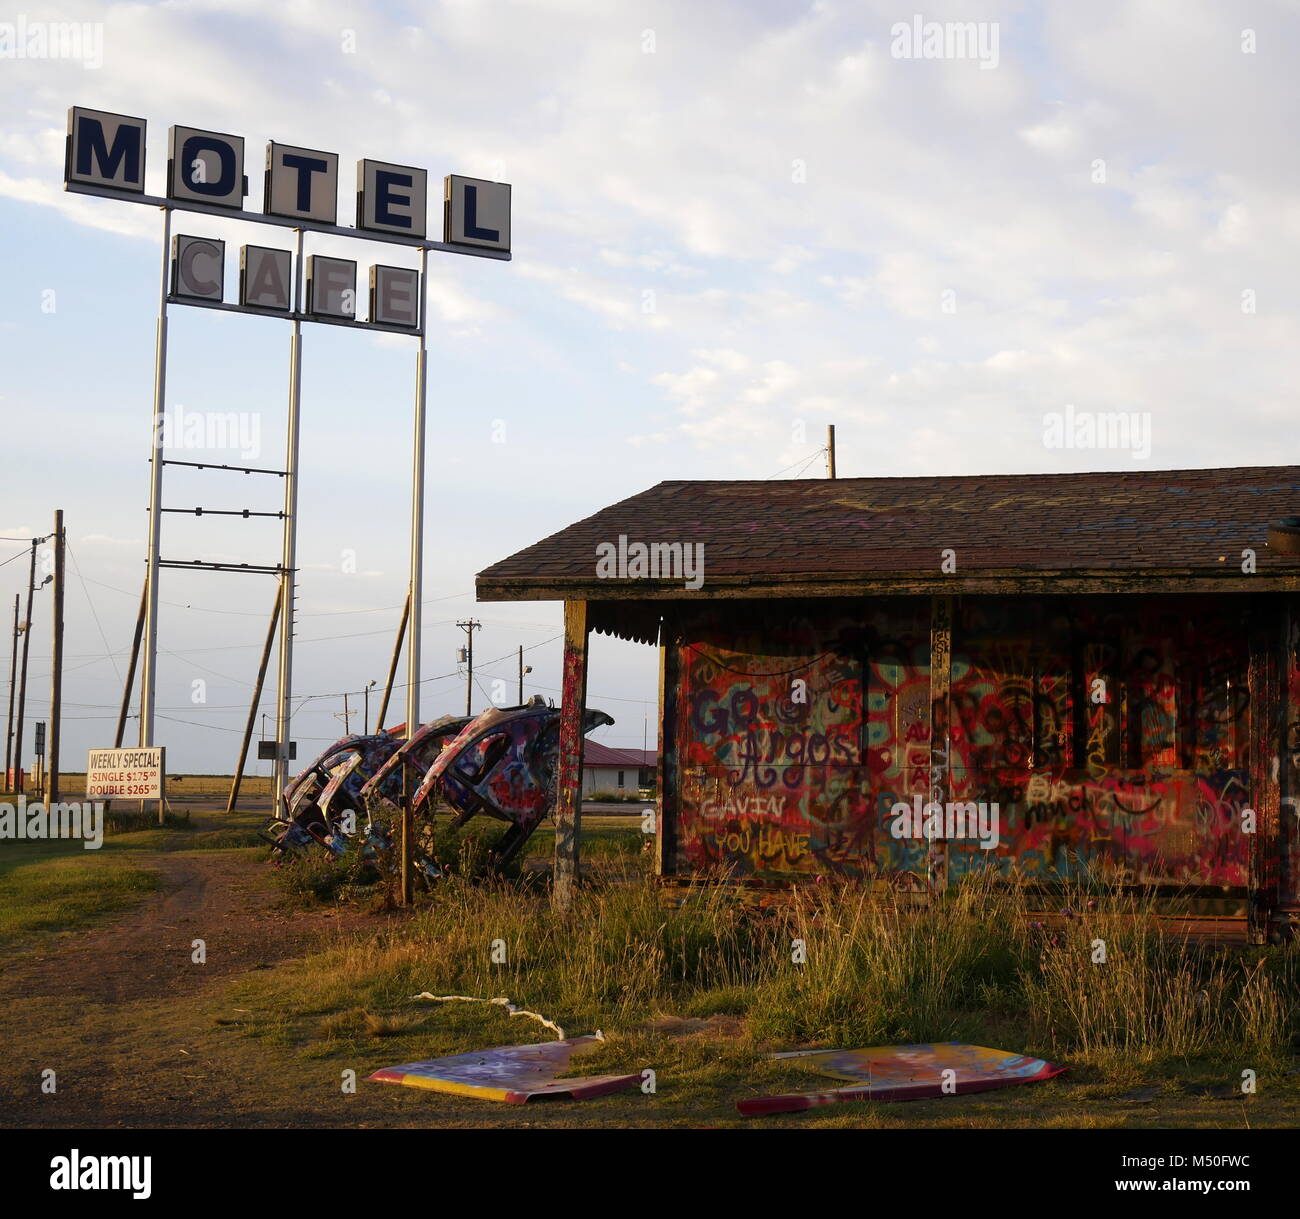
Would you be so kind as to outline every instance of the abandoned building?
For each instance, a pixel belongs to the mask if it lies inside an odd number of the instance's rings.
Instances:
[[[479,573],[480,600],[564,600],[566,635],[557,826],[556,891],[574,884],[589,631],[660,647],[658,869],[665,879],[727,874],[743,884],[775,887],[835,874],[883,884],[942,888],[972,870],[993,868],[1023,884],[1049,887],[1085,872],[1187,901],[1199,917],[1257,941],[1282,932],[1300,915],[1300,864],[1295,807],[1300,688],[1297,648],[1299,466],[1155,472],[663,483],[597,513]],[[997,809],[992,839],[925,831],[904,810],[975,808]],[[699,570],[685,572],[676,555],[684,549]]]

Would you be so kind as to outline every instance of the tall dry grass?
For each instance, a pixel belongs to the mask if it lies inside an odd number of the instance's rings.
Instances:
[[[937,902],[852,886],[813,886],[797,890],[779,907],[761,914],[741,906],[730,886],[702,885],[671,909],[652,879],[586,887],[566,916],[552,911],[546,891],[516,883],[449,876],[415,917],[379,934],[343,941],[313,961],[295,996],[299,1010],[322,1013],[360,1007],[381,1011],[402,1008],[419,991],[507,997],[576,1028],[632,1028],[663,1015],[743,1017],[748,1038],[756,1045],[830,1044],[843,1046],[953,1039],[1096,1060],[1122,1053],[1128,1061],[1248,1054],[1252,1060],[1284,1052],[1296,1031],[1297,953],[1289,948],[1250,953],[1201,947],[1160,928],[1153,902],[1103,885],[1078,885],[1058,900],[1071,911],[1046,920],[1032,914],[1023,891],[993,880],[967,878]]]

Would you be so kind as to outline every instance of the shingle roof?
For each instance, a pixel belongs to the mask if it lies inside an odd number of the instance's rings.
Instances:
[[[590,598],[681,593],[682,580],[596,580],[596,548],[600,543],[676,542],[704,545],[706,594],[721,583],[842,582],[844,578],[893,576],[938,577],[943,549],[954,550],[959,577],[1041,573],[1191,573],[1211,577],[1241,577],[1242,549],[1255,549],[1260,574],[1300,572],[1296,556],[1270,553],[1266,540],[1270,522],[1300,513],[1300,465],[1196,470],[765,481],[669,481],[616,503],[487,568],[477,576],[479,596],[488,599],[554,596],[571,588]]]

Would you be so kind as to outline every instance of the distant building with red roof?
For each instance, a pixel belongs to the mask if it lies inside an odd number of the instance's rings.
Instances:
[[[657,751],[652,750],[613,748],[589,739],[585,744],[583,770],[583,796],[588,797],[594,793],[616,793],[634,795],[640,789],[653,787],[658,763]]]

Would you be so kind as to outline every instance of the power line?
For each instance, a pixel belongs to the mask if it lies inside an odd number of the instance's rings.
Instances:
[[[216,609],[169,601],[159,601],[162,605],[198,612],[234,616],[248,616],[265,618],[265,614],[255,611],[239,611]],[[402,609],[401,604],[392,606],[375,607],[364,609],[329,611],[306,611],[295,615],[300,617],[333,616],[385,612]],[[469,591],[433,598],[423,599],[422,605],[474,596],[473,592]],[[136,594],[96,580],[89,580],[89,582],[122,595],[134,598]]]
[[[104,655],[113,665],[115,673],[120,681],[121,673],[113,654],[92,599],[89,594],[85,579],[82,574],[74,551],[70,541],[65,540],[65,546],[81,585],[85,597],[105,649]]]
[[[292,696],[301,702],[318,699],[339,698],[345,695],[361,694],[364,690],[343,690]],[[183,660],[217,676],[248,686],[252,684],[206,668],[194,661],[185,653],[162,649],[168,655],[175,659]],[[463,677],[463,671],[458,668],[453,671],[420,679],[421,685]],[[524,646],[525,651],[534,650],[552,643],[561,638],[563,634],[557,634],[536,644]],[[483,663],[485,667],[514,657],[517,652],[512,652]],[[66,705],[87,708],[112,708],[115,704],[70,704]],[[218,705],[221,710],[233,709],[238,705],[231,705]],[[394,689],[405,688],[407,683],[395,684]],[[643,700],[620,700],[625,701],[647,701]]]
[[[814,460],[822,456],[827,452],[827,448],[824,446],[815,451],[805,459],[801,459],[767,477],[766,481],[776,478],[787,471],[799,466],[801,471]]]

